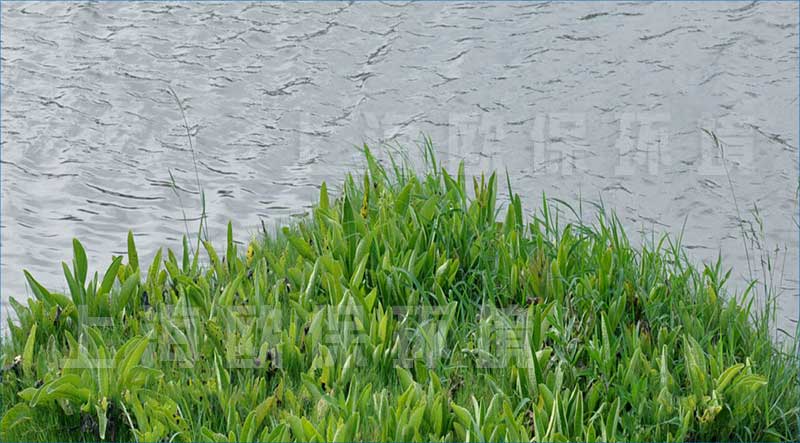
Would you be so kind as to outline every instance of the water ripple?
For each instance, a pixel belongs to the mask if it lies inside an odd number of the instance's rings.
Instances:
[[[737,200],[745,213],[757,203],[769,244],[788,247],[785,274],[788,312],[795,312],[798,276],[797,209],[798,4],[794,3],[559,3],[225,3],[2,3],[2,68],[2,298],[26,293],[20,269],[28,268],[49,287],[64,288],[56,263],[69,258],[72,236],[81,237],[94,265],[107,261],[112,251],[124,251],[126,230],[134,230],[143,258],[160,246],[175,246],[188,225],[195,230],[204,204],[213,239],[223,239],[229,218],[243,239],[266,225],[305,213],[324,179],[334,191],[345,173],[362,164],[357,146],[389,140],[409,147],[412,156],[423,132],[440,145],[439,158],[451,167],[463,159],[469,174],[485,169],[507,170],[529,208],[536,206],[542,193],[570,201],[582,198],[617,208],[634,238],[640,228],[682,234],[693,258],[714,260],[721,249],[737,283],[745,280],[747,267],[730,186],[718,152],[710,150],[699,128],[713,128],[726,144],[726,159]],[[184,106],[185,121],[169,90],[175,90]],[[185,124],[189,126],[193,147],[187,143]]]

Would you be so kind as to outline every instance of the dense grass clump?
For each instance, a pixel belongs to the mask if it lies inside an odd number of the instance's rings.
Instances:
[[[356,178],[347,176],[340,196],[332,201],[324,183],[312,215],[272,236],[265,232],[240,251],[229,228],[226,250],[218,252],[208,242],[184,240],[182,251],[158,252],[148,270],[140,265],[131,235],[127,257],[115,257],[105,272],[90,277],[83,247],[75,240],[73,266],[64,264],[67,294],[47,290],[26,273],[34,298],[14,305],[18,317],[1,346],[4,366],[0,390],[1,440],[274,441],[431,441],[798,440],[799,394],[797,359],[771,342],[768,317],[755,317],[748,294],[737,297],[724,292],[725,274],[719,263],[698,270],[668,238],[635,249],[615,218],[601,214],[592,225],[573,223],[562,226],[546,202],[531,220],[524,219],[520,197],[513,194],[506,208],[498,208],[496,175],[474,181],[469,192],[462,166],[453,176],[437,166],[428,149],[430,169],[422,176],[393,161],[387,170],[366,149],[367,170]]]

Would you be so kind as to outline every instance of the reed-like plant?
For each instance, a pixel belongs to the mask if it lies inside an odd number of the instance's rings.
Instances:
[[[130,234],[126,257],[113,257],[107,270],[90,278],[86,254],[76,239],[72,266],[64,264],[67,292],[47,290],[26,272],[33,299],[11,302],[17,314],[0,346],[3,367],[0,388],[1,440],[262,441],[690,441],[797,441],[800,397],[796,347],[772,342],[770,316],[756,316],[750,292],[730,293],[724,287],[729,275],[719,262],[697,268],[669,236],[633,248],[617,217],[601,210],[594,223],[562,222],[558,208],[547,201],[528,219],[507,178],[510,201],[499,204],[496,174],[467,182],[463,165],[451,173],[438,166],[429,143],[424,147],[429,166],[423,175],[390,157],[385,168],[365,146],[366,169],[359,175],[346,177],[335,200],[324,182],[311,215],[272,234],[265,232],[239,250],[229,224],[226,247],[218,252],[207,240],[194,249],[185,238],[181,250],[158,251],[145,273]]]

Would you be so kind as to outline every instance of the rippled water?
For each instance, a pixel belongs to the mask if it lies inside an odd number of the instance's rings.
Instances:
[[[177,246],[185,228],[182,207],[190,219],[189,230],[196,231],[199,205],[195,173],[182,115],[170,88],[182,99],[196,152],[199,180],[205,191],[212,235],[220,239],[230,218],[244,240],[262,223],[273,223],[304,212],[316,196],[319,182],[338,183],[344,173],[362,164],[354,145],[389,141],[412,147],[424,132],[440,147],[440,157],[450,165],[463,158],[472,172],[490,168],[506,169],[530,209],[537,205],[542,193],[570,201],[600,201],[617,210],[635,238],[635,230],[680,233],[695,260],[710,260],[721,252],[738,288],[750,272],[737,214],[751,222],[754,203],[764,223],[766,251],[778,250],[783,328],[794,330],[798,309],[798,6],[794,3],[678,3],[669,4],[375,3],[276,4],[2,3],[2,299],[27,294],[21,271],[25,267],[50,287],[65,288],[58,261],[70,259],[71,237],[83,239],[93,264],[107,264],[110,254],[124,252],[126,231],[133,228],[141,253],[152,254],[158,246]],[[700,128],[713,129],[726,146],[725,162]],[[749,252],[754,272],[760,273],[757,250]]]

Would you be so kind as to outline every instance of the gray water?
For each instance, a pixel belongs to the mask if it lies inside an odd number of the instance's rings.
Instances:
[[[2,299],[29,296],[20,270],[28,269],[51,289],[65,288],[58,262],[71,259],[71,238],[80,237],[97,267],[124,252],[127,229],[133,229],[141,255],[151,255],[160,246],[177,247],[185,230],[196,232],[200,209],[197,179],[204,190],[212,237],[222,239],[229,218],[243,241],[261,228],[306,212],[324,179],[333,184],[362,163],[355,147],[363,143],[413,146],[427,133],[439,148],[439,156],[448,166],[464,159],[470,172],[490,169],[507,170],[528,209],[536,208],[543,193],[572,202],[600,202],[616,210],[631,232],[681,233],[693,261],[709,261],[721,254],[732,271],[732,288],[740,291],[749,275],[763,276],[759,256],[772,256],[772,285],[780,290],[780,327],[794,331],[798,309],[798,5],[794,3],[551,4],[441,3],[284,3],[278,4],[2,3]],[[182,100],[196,156],[197,177],[181,111],[170,89]],[[743,238],[740,217],[760,231],[757,244]],[[701,129],[712,129],[723,143],[725,160]]]

